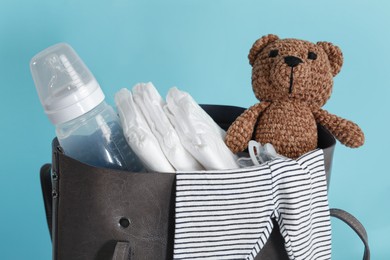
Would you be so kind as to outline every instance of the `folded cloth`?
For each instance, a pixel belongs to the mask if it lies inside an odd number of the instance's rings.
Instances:
[[[276,219],[285,242],[285,248],[290,259],[331,259],[331,231],[323,150],[317,149],[302,156],[296,160],[278,158],[261,165],[248,168],[225,171],[191,172],[177,172],[176,185],[174,259],[254,259],[264,246],[270,236],[273,226],[272,218]]]
[[[183,146],[175,130],[164,112],[163,107],[165,106],[165,102],[151,82],[148,83],[141,83],[134,86],[132,90],[133,98],[135,102],[142,112],[152,132],[157,139],[163,152],[173,167],[177,170],[200,170],[204,168],[197,161]]]
[[[139,158],[148,170],[160,172],[174,172],[175,170],[168,161],[160,147],[159,143],[151,131],[143,115],[134,102],[131,92],[125,88],[118,91],[115,95],[115,101],[125,137],[129,145]]]
[[[181,91],[175,87],[174,87],[169,90],[166,98],[167,104],[165,111],[176,130],[184,147],[200,162],[205,169],[210,170],[235,169],[239,167],[236,161],[236,157],[229,149],[224,142],[225,132],[213,120],[194,100],[188,93]]]

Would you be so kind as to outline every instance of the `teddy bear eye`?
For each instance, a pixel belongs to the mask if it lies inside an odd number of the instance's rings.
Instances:
[[[278,50],[271,50],[269,54],[269,57],[276,57],[278,54]]]
[[[309,52],[308,55],[308,59],[315,60],[317,59],[317,54],[313,52]]]

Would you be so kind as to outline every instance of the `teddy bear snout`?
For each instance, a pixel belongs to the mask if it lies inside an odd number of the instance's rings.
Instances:
[[[290,67],[292,67],[292,68],[297,66],[298,65],[303,62],[300,58],[293,56],[288,56],[284,57],[284,60],[286,64]]]

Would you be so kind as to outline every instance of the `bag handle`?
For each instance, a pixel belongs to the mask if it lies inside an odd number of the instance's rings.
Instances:
[[[129,258],[130,249],[130,245],[129,242],[125,241],[117,241],[112,259],[113,260],[128,260]]]
[[[341,220],[353,229],[363,242],[365,247],[364,251],[363,260],[369,260],[370,258],[370,252],[367,233],[364,227],[354,216],[349,213],[345,211],[340,209],[333,208],[331,209],[330,210],[330,215],[337,218]]]

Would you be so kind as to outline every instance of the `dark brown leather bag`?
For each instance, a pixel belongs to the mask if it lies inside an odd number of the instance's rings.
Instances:
[[[63,153],[56,139],[54,139],[52,164],[47,164],[41,167],[41,182],[44,198],[47,218],[53,245],[53,260],[139,260],[143,259],[156,260],[172,259],[173,253],[175,187],[175,173],[133,173],[116,170],[93,167],[82,163],[67,156]],[[284,248],[284,241],[275,222],[275,227],[266,245],[255,259],[260,260],[272,259],[277,260],[288,260],[287,254]],[[231,106],[204,105],[202,106],[222,128],[226,129],[245,109]],[[328,131],[319,126],[319,140],[318,147],[324,150],[326,175],[329,182],[335,139]],[[366,230],[352,215],[337,209],[331,209],[331,215],[340,218],[351,226],[363,240],[365,247],[364,259],[370,259]]]

